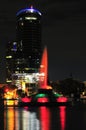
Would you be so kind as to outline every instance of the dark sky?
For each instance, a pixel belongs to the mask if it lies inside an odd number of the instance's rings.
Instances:
[[[84,80],[86,80],[86,9],[85,5],[84,0],[2,0],[0,4],[0,82],[4,82],[5,76],[5,62],[4,57],[5,59],[5,53],[6,45],[8,41],[15,40],[16,36],[16,30],[15,32],[16,22],[16,15],[17,11],[23,8],[29,7],[32,3],[34,7],[35,8],[41,11],[42,15],[42,43],[43,45],[47,45],[49,62],[49,76],[50,80],[61,80],[69,77],[71,73],[75,79]]]

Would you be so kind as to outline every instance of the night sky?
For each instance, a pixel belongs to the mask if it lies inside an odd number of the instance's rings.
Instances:
[[[50,80],[56,81],[57,80],[62,80],[66,78],[69,78],[71,73],[75,79],[82,80],[80,81],[86,80],[86,8],[85,4],[83,0],[2,0],[0,4],[0,83],[4,82],[5,80],[5,57],[6,45],[8,42],[16,39],[16,13],[21,9],[28,7],[30,7],[30,5],[33,5],[33,7],[39,10],[42,14],[42,43],[44,46],[47,45],[48,53],[49,72],[49,76]]]

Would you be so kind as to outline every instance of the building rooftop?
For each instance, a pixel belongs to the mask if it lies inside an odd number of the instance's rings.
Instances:
[[[35,10],[32,6],[31,8],[27,8],[21,9],[21,10],[17,12],[16,16],[20,15],[21,14],[32,13],[36,13],[40,15],[41,15],[41,12],[36,9]]]

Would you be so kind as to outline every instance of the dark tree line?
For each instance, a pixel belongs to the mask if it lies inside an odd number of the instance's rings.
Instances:
[[[80,94],[85,90],[85,86],[83,82],[76,80],[75,80],[72,78],[69,78],[62,80],[58,82],[52,82],[51,85],[54,90],[63,94],[64,95],[69,95],[70,97],[71,94],[78,95],[76,94]]]

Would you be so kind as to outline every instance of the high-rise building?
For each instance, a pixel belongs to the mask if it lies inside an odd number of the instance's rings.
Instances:
[[[23,9],[17,12],[16,17],[16,35],[18,44],[19,46],[23,45],[22,46],[24,57],[28,62],[26,63],[28,63],[28,67],[33,68],[38,68],[40,63],[41,51],[41,14],[38,10],[34,9],[31,7],[30,9],[26,8],[27,9]]]
[[[38,79],[38,74],[40,65],[41,55],[42,48],[41,39],[41,14],[38,10],[34,9],[32,7],[30,8],[26,8],[21,10],[17,12],[16,17],[16,42],[10,42],[7,44],[6,59],[6,74],[7,72],[6,82],[10,81],[15,84],[19,84],[19,85],[25,82],[25,83],[32,82],[30,83],[35,83]]]

